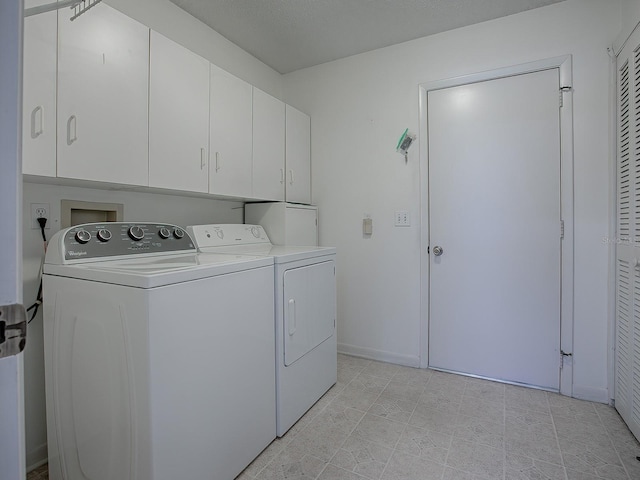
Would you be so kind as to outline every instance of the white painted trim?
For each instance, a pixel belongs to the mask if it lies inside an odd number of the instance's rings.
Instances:
[[[0,236],[0,266],[0,305],[22,303],[22,178],[21,174],[22,78],[22,52],[23,0],[0,0],[0,220],[3,226]],[[25,479],[24,369],[23,354],[0,359],[0,477],[10,479]]]
[[[338,353],[379,361],[412,367],[420,367],[420,361],[419,357],[407,355],[398,354],[390,352],[352,345],[346,344],[338,343],[337,348]]]
[[[419,143],[420,209],[420,303],[420,319],[419,350],[420,368],[428,368],[428,329],[430,278],[430,270],[429,255],[427,251],[429,244],[429,220],[428,216],[429,206],[428,201],[429,197],[428,144],[426,131],[428,131],[427,90],[424,85],[420,85],[419,92],[419,108],[420,116],[418,137]]]
[[[617,218],[617,124],[617,57],[612,57],[610,64],[610,76],[609,99],[610,103],[609,116],[609,192],[609,216],[608,239],[616,238]],[[615,366],[616,326],[616,246],[615,242],[609,242],[608,251],[608,284],[607,325],[607,384],[609,401],[615,397]]]
[[[561,147],[561,214],[564,221],[564,239],[562,245],[562,281],[561,288],[562,292],[561,315],[561,349],[567,352],[573,353],[574,319],[574,181],[573,149],[574,144],[573,133],[573,94],[571,89],[563,94],[563,106],[560,110]],[[565,362],[560,381],[560,393],[569,396],[573,396],[573,357],[567,357],[569,361]],[[560,73],[560,87],[572,87],[572,56],[567,56],[563,62],[558,65]]]
[[[560,80],[561,86],[569,86],[572,84],[571,55],[564,55],[562,56],[511,66],[461,76],[424,83],[419,85],[420,89],[426,90],[426,92],[436,90],[470,84],[517,75],[531,73],[556,68],[560,68]]]
[[[608,389],[604,388],[598,388],[587,386],[577,385],[573,385],[573,397],[583,400],[607,404],[611,403],[609,398]]]
[[[572,55],[565,55],[523,64],[420,84],[419,89],[419,143],[421,190],[420,194],[421,236],[421,282],[420,331],[420,366],[425,369],[428,365],[429,288],[429,257],[425,249],[429,245],[428,190],[428,106],[427,96],[430,91],[557,68],[559,72],[560,87],[572,87]],[[565,231],[562,249],[561,349],[567,352],[573,352],[573,338],[574,320],[573,313],[574,291],[574,217],[573,162],[573,96],[571,89],[563,94],[563,107],[560,112],[561,146],[561,217],[564,221]],[[563,395],[573,396],[573,365],[572,358],[568,357],[561,374],[560,391]]]

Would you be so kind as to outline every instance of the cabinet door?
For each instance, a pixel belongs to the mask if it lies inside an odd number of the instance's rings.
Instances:
[[[209,63],[210,62],[152,30],[150,49],[149,139],[149,186],[200,192],[208,192],[209,93]]]
[[[56,12],[48,12],[25,18],[24,23],[23,97],[23,173],[56,177],[56,56],[57,22]],[[25,7],[29,8],[48,3],[51,0],[32,0],[25,2]]]
[[[211,130],[210,134],[211,148],[211,162],[209,192],[216,194],[250,198],[252,194],[252,86],[211,64],[211,101],[210,114]]]
[[[257,199],[280,201],[284,201],[284,185],[285,125],[285,104],[281,101],[254,87],[253,97],[253,197]]]
[[[86,15],[76,21],[70,21],[70,9],[63,9],[58,12],[59,27],[58,72],[58,176],[72,178],[136,185],[148,185],[148,80],[149,58],[149,29],[105,4],[98,4]]]
[[[288,270],[284,274],[283,283],[284,293],[283,298],[285,302],[283,306],[284,314],[284,366],[289,366],[333,335],[335,327],[336,309],[335,263],[331,260],[320,263],[314,264]]]
[[[286,104],[286,150],[285,154],[286,162],[286,201],[296,203],[311,204],[311,187],[310,144],[310,117],[302,112]]]

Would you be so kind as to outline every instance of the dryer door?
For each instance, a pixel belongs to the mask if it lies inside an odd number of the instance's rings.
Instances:
[[[284,360],[285,366],[289,366],[334,334],[335,329],[336,291],[334,260],[287,270],[284,274],[284,295],[283,299],[284,321],[283,338],[284,348]]]

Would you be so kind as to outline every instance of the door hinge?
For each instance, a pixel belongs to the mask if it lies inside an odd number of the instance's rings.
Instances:
[[[12,356],[21,353],[24,349],[26,344],[27,328],[27,318],[24,306],[20,304],[6,305],[0,307],[0,358]]]
[[[570,357],[574,354],[565,352],[561,349],[560,352],[560,368],[562,369],[564,365],[565,359],[565,358]]]
[[[429,256],[430,252],[430,246],[427,246],[427,253]]]
[[[565,231],[565,227],[564,220],[561,220],[560,223],[560,238],[563,239],[564,239]]]
[[[559,106],[562,107],[563,107],[563,93],[565,92],[569,92],[573,89],[572,88],[571,86],[564,86],[559,88]]]

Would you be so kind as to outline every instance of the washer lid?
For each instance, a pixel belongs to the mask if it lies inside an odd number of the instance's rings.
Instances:
[[[44,264],[44,275],[73,278],[140,288],[151,288],[248,270],[273,265],[273,258],[259,256],[204,253],[200,254],[192,254],[153,256],[132,259],[92,262],[69,265]]]

